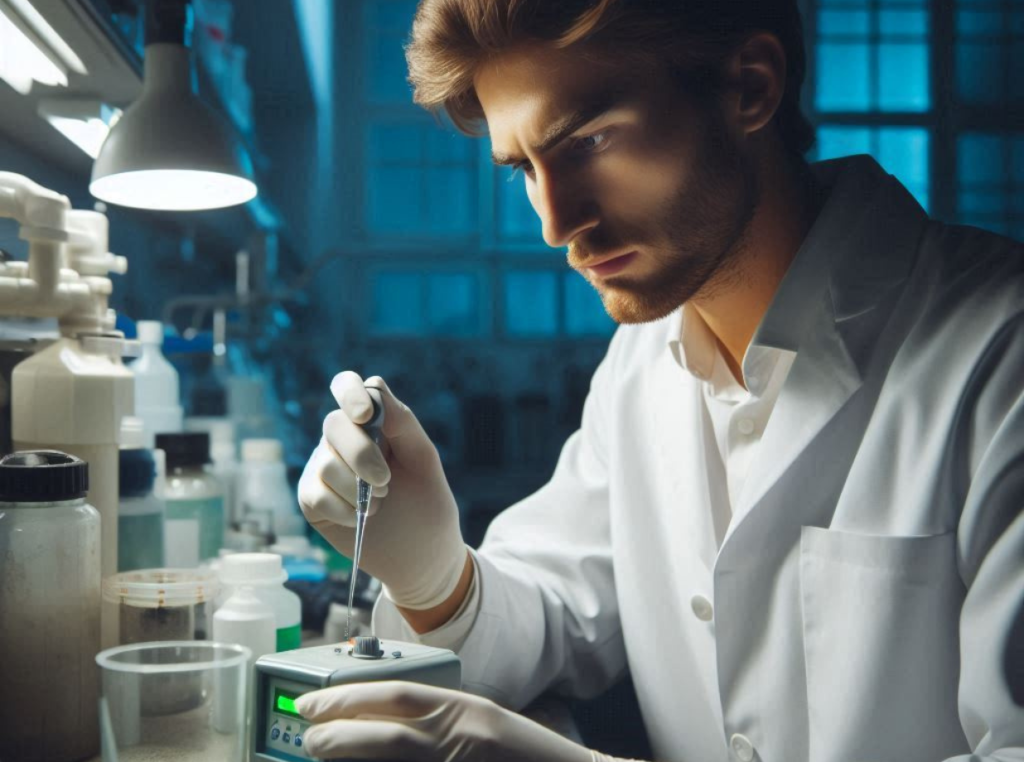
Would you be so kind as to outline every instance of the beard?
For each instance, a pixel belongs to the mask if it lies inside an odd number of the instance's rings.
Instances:
[[[745,156],[717,117],[709,114],[699,139],[695,165],[686,184],[658,210],[653,222],[654,230],[620,228],[613,236],[597,227],[585,240],[570,243],[567,256],[569,264],[586,278],[597,291],[608,314],[618,324],[638,324],[661,319],[694,297],[707,298],[740,278],[739,265],[746,247],[746,234],[760,198],[757,176],[751,160]],[[656,263],[656,270],[643,277],[610,277],[605,279],[587,274],[586,265],[598,256],[591,253],[624,249],[628,243],[637,242],[644,248],[642,255]],[[653,232],[655,244],[643,246],[643,240],[650,240]]]

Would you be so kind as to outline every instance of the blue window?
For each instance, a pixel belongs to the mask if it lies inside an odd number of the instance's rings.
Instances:
[[[817,157],[822,160],[853,154],[866,153],[871,155],[888,171],[897,177],[915,197],[922,206],[927,210],[929,199],[929,131],[923,127],[857,126],[826,125],[818,128]]]
[[[543,246],[541,222],[530,202],[526,192],[524,174],[520,172],[514,174],[509,167],[495,167],[493,172],[495,193],[497,236],[501,242]]]
[[[592,335],[597,336],[610,336],[617,324],[608,316],[596,291],[582,276],[575,272],[563,273],[563,281],[565,312],[565,333],[574,336]]]
[[[415,337],[422,336],[478,336],[483,334],[482,304],[480,280],[476,273],[468,272],[379,270],[371,274],[373,302],[372,309],[371,330],[375,335]]]
[[[989,105],[1024,101],[1024,48],[1024,7],[1021,3],[999,0],[961,0],[957,5],[956,17],[955,70],[956,96],[960,102],[973,105]]]
[[[372,2],[365,5],[364,70],[366,74],[365,85],[367,98],[371,103],[408,105],[411,101],[411,91],[407,79],[407,68],[402,50],[410,30],[416,7],[416,0],[385,0],[378,2]]]
[[[821,112],[924,112],[930,109],[929,42],[929,14],[925,0],[852,0],[837,1],[821,0],[817,17],[816,72],[816,109]]]
[[[368,125],[367,221],[370,234],[386,239],[401,236],[447,237],[473,234],[477,228],[477,194],[475,148],[468,138],[427,120],[381,121]]]
[[[504,290],[504,318],[505,330],[510,336],[523,337],[551,337],[557,335],[559,328],[559,273],[552,271],[512,271],[506,273],[503,280]]]
[[[1024,241],[1024,135],[1009,135],[994,133],[971,132],[962,134],[957,141],[957,159],[958,185],[957,204],[958,218],[964,223],[986,228]]]

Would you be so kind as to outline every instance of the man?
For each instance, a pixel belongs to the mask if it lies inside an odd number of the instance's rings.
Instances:
[[[797,107],[804,62],[799,17],[791,0],[422,0],[407,55],[417,101],[469,130],[484,121],[496,162],[521,168],[548,245],[568,248],[568,262],[593,284],[620,327],[593,379],[580,430],[567,441],[551,483],[496,518],[480,550],[467,553],[439,458],[414,416],[377,378],[387,410],[381,451],[358,427],[371,413],[362,378],[342,372],[331,387],[343,410],[332,413],[300,483],[300,500],[311,523],[342,552],[351,553],[356,474],[378,489],[362,562],[386,587],[375,614],[378,634],[454,648],[463,662],[466,694],[392,683],[326,690],[302,699],[299,710],[319,724],[305,738],[317,756],[433,760],[597,760],[602,758],[511,713],[548,689],[592,697],[631,671],[655,757],[679,762],[1024,760],[1024,711],[1014,705],[1002,671],[1004,645],[1024,590],[1024,251],[1009,239],[931,222],[902,186],[866,156],[808,167],[803,159],[811,134]]]

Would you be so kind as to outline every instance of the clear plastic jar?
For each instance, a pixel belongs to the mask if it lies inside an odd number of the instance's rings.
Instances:
[[[0,458],[0,684],[5,692],[0,713],[0,759],[27,762],[61,762],[90,757],[100,749],[96,714],[97,672],[94,659],[100,648],[100,519],[98,511],[85,501],[89,466],[76,457],[53,451],[27,451]]]
[[[210,471],[209,435],[203,431],[179,434],[158,434],[156,440],[157,447],[165,451],[167,470],[165,498],[165,562],[167,566],[179,568],[196,568],[201,561],[217,557],[224,542],[224,487]]]

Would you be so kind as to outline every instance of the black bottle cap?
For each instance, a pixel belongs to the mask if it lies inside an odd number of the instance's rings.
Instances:
[[[54,450],[17,451],[0,459],[0,502],[53,502],[85,498],[89,487],[88,464],[75,456]]]
[[[190,432],[186,433],[156,434],[155,447],[166,452],[166,464],[168,469],[202,466],[211,462],[210,455],[209,434],[205,432]]]

